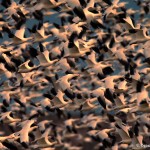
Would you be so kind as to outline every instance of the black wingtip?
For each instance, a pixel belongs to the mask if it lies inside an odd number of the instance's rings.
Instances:
[[[137,93],[141,92],[143,87],[144,87],[144,86],[143,82],[139,81],[137,81],[136,90]]]
[[[113,103],[114,103],[114,100],[112,92],[108,89],[106,89],[104,93],[104,96]]]
[[[21,144],[24,148],[28,148],[28,144],[24,142],[21,143]]]
[[[78,7],[75,7],[73,10],[73,11],[80,19],[85,20],[86,20],[86,17],[82,8]]]
[[[3,103],[5,107],[9,107],[9,103],[5,100],[3,100]]]
[[[106,67],[103,69],[103,73],[106,75],[108,75],[114,72],[115,71],[111,68],[113,67]]]
[[[66,89],[64,92],[68,98],[73,99],[75,98],[75,94],[70,90]]]
[[[103,108],[106,109],[106,104],[104,99],[100,96],[98,97],[98,101]]]

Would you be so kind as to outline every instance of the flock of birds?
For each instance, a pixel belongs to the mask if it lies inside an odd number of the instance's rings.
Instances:
[[[17,1],[9,0],[1,0],[0,9],[0,86],[0,150],[22,150],[26,149],[33,150],[86,150],[90,149],[101,150],[144,149],[144,148],[135,146],[150,143],[150,58],[150,0],[134,0],[133,2],[140,9],[127,8],[128,2],[122,2],[118,0],[23,0]]]

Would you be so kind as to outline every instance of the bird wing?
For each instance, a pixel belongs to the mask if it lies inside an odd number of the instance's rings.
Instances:
[[[25,26],[21,27],[21,29],[16,31],[15,34],[16,37],[22,40],[24,39],[25,27],[23,27]]]

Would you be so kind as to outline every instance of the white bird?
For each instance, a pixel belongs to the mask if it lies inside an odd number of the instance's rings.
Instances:
[[[129,111],[134,113],[137,112],[150,112],[150,108],[149,110],[150,106],[150,105],[148,101],[149,100],[142,100],[139,105],[137,105],[133,107],[131,107],[133,108]]]
[[[148,41],[144,43],[142,47],[144,50],[143,49],[143,53],[145,57],[146,58],[150,58],[149,49],[150,43],[149,39]]]
[[[117,91],[126,91],[128,89],[127,85],[127,81],[124,80],[119,83],[117,89],[118,87]]]
[[[24,38],[25,30],[25,25],[24,25],[18,30],[16,30],[16,31],[12,40],[13,40],[13,43],[11,44],[20,44],[24,42],[26,42],[34,38],[30,37],[26,38]]]
[[[103,96],[104,96],[104,95],[105,88],[104,87],[100,87],[96,89],[91,91],[91,95],[96,97]]]
[[[58,79],[56,83],[58,86],[59,89],[60,87],[60,90],[64,91],[71,88],[69,81],[70,80],[75,77],[78,77],[80,75],[78,74],[68,74]]]
[[[6,18],[9,19],[13,14],[17,14],[17,9],[19,8],[19,4],[18,6],[16,2],[12,2],[10,6],[6,9],[5,8],[5,12],[4,10],[5,15],[9,16]]]
[[[132,29],[140,29],[140,26],[135,27],[133,24],[132,19],[128,16],[125,18],[122,19],[126,22],[125,25],[125,26],[127,30]]]
[[[38,67],[39,66],[34,66],[34,64],[29,60],[27,60],[27,61],[20,65],[19,68],[18,72],[25,73],[30,71]]]
[[[133,113],[127,112],[127,122],[131,123],[129,122],[134,122],[139,118],[134,114],[136,113]]]
[[[115,103],[115,108],[113,109],[121,109],[125,107],[126,107],[126,101],[124,97],[124,94],[121,93],[119,96],[116,96],[118,97],[114,99]]]
[[[52,106],[53,104],[52,108],[58,108],[63,107],[72,101],[65,101],[64,98],[64,93],[62,91],[58,90],[58,92],[56,96],[55,95],[54,99],[51,100]]]
[[[102,15],[99,11],[97,14],[93,13],[88,10],[90,8],[87,7],[83,9],[84,14],[86,18],[86,21],[89,23],[91,23],[91,21],[96,20],[97,22],[102,24],[102,21],[98,18],[102,16]]]
[[[72,9],[76,7],[81,7],[79,0],[65,0],[68,6],[72,8]]]
[[[48,50],[43,51],[45,52],[40,53],[37,57],[38,61],[39,59],[40,65],[41,66],[45,66],[46,67],[53,64],[57,61],[59,60],[55,60],[51,61],[49,57],[50,54]]]
[[[122,78],[122,76],[120,75],[111,75],[113,76],[108,76],[100,81],[104,81],[104,85],[106,89],[107,88],[113,90],[114,90],[114,86],[115,86],[114,80],[116,80],[120,78]]]
[[[71,68],[68,63],[67,60],[67,58],[64,58],[60,59],[56,64],[56,68],[57,66],[58,70],[62,70],[66,72],[67,71],[71,69]]]
[[[22,129],[19,131],[15,133],[16,138],[19,138],[22,145],[26,147],[27,147],[27,145],[29,142],[29,133],[32,131],[37,128],[37,126],[33,126],[32,128],[32,125],[36,122],[33,120],[26,120],[22,122],[18,125],[21,125]]]
[[[40,103],[46,110],[49,110],[52,106],[51,101],[47,98],[45,98],[41,100]]]
[[[120,63],[124,65],[128,64],[127,56],[125,54],[125,50],[122,48],[118,48],[120,49],[117,49],[113,52],[115,56],[119,59]]]
[[[74,119],[70,118],[72,119],[68,119],[64,121],[64,123],[65,127],[69,130],[73,130],[74,127],[75,129],[75,122],[79,119]]]
[[[69,24],[66,29],[67,31],[72,33],[73,32],[77,32],[78,35],[82,30],[82,27],[80,26],[87,24],[84,22],[80,22],[78,23]]]
[[[67,41],[67,34],[69,34],[65,31],[61,31],[61,29],[53,28],[49,30],[51,31],[49,32],[52,32],[52,35],[58,39],[60,41],[65,41],[63,42]]]
[[[131,130],[130,135],[132,141],[129,147],[133,148],[131,147],[135,146],[139,145],[140,146],[135,149],[137,149],[141,150],[145,148],[140,147],[141,144],[142,146],[143,142],[142,143],[143,139],[143,135],[134,135],[134,134]]]
[[[137,105],[141,105],[139,104],[145,99],[147,99],[148,95],[148,91],[144,88],[141,92],[137,92]]]
[[[7,112],[3,113],[0,115],[1,117],[0,116],[0,121],[4,123],[9,123],[7,124],[14,122],[19,122],[22,120],[18,118],[13,118],[12,112],[10,111]]]

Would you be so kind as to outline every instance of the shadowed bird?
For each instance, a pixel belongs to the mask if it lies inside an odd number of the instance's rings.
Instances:
[[[150,40],[150,36],[148,34],[148,30],[145,26],[143,29],[134,29],[134,32],[130,34],[130,38],[134,40],[131,40],[130,44],[133,44],[138,42],[138,43],[142,42],[146,42],[146,41]]]
[[[114,126],[116,126],[116,130],[120,136],[122,140],[120,143],[130,144],[131,143],[131,139],[129,133],[129,127],[124,125],[121,125],[121,126],[117,124]]]
[[[69,81],[70,80],[73,78],[77,78],[79,75],[80,74],[68,74],[60,78],[56,81],[56,85],[57,84],[59,89],[64,92],[67,96],[69,96],[70,99],[71,97],[70,98],[71,94],[73,96],[71,91],[71,87]]]
[[[52,122],[50,119],[50,121],[48,120],[44,120],[38,123],[38,129],[42,132],[40,133],[44,133],[47,127],[49,127]]]
[[[0,141],[0,148],[4,150],[8,150],[7,146],[4,146]]]
[[[6,52],[11,51],[10,47],[11,48],[10,46],[9,48],[4,46],[0,46],[0,53],[2,53]]]
[[[18,150],[18,149],[20,146],[20,144],[16,141],[13,140],[15,139],[9,139],[7,140],[2,142],[2,143],[6,148],[7,146],[7,150],[9,149],[13,149]]]
[[[134,29],[140,29],[140,26],[135,27],[132,20],[128,15],[125,19],[124,17],[123,19],[125,22],[125,26],[127,30]]]
[[[84,115],[80,121],[85,124],[86,123],[92,120],[98,119],[96,118],[98,117],[93,115],[95,114],[90,114],[88,115]]]
[[[0,58],[0,117],[1,124],[0,129],[0,149],[39,149],[43,150],[58,149],[66,149],[70,150],[83,149],[115,149],[132,149],[137,148],[136,144],[140,144],[140,149],[149,142],[150,116],[150,102],[149,98],[150,82],[150,76],[149,29],[150,25],[149,20],[149,0],[139,0],[124,2],[117,0],[34,0],[21,0],[17,1],[9,0],[1,0],[0,3]],[[128,8],[131,5],[135,7]]]
[[[133,113],[138,112],[149,112],[150,110],[149,111],[150,106],[149,102],[146,100],[142,100],[139,105],[132,107],[133,108],[129,111]]]
[[[3,100],[3,105],[7,107],[9,106],[11,98],[11,92],[3,91],[1,91],[1,96]]]
[[[49,136],[50,132],[52,131],[52,127],[48,127],[50,128],[47,128],[43,134],[42,133],[41,137],[37,137],[34,142],[38,143],[37,144],[37,145],[34,146],[37,148],[44,148],[49,147],[57,143],[56,141],[52,142],[54,141],[50,141]]]
[[[58,45],[56,46],[53,47],[53,45],[51,51],[50,55],[52,59],[61,58],[62,54],[61,50],[60,50]]]
[[[137,119],[137,117],[134,113],[130,113],[130,110],[127,114],[127,122],[135,122]]]
[[[37,10],[36,9],[33,13],[33,16],[38,20],[43,20],[43,16],[44,16],[42,12],[43,11]]]
[[[115,108],[113,109],[121,109],[125,107],[126,107],[126,100],[124,96],[125,95],[121,93],[121,94],[114,99],[115,103]]]
[[[130,131],[129,132],[130,136],[132,140],[132,142],[130,146],[131,147],[133,147],[133,145],[139,145],[137,144],[142,145],[143,144],[142,140],[143,142],[143,136],[141,135],[135,135],[134,132]],[[141,149],[140,147],[139,149]],[[138,149],[138,148],[137,147],[137,149]]]
[[[79,110],[84,111],[86,111],[98,108],[100,106],[97,104],[91,103],[98,100],[94,98],[95,99],[87,99],[84,103],[83,101],[79,109]]]
[[[97,99],[99,103],[103,108],[104,109],[108,111],[109,111],[112,106],[112,102],[108,101],[104,96],[99,96]]]
[[[56,66],[58,69],[59,70],[63,70],[65,72],[71,70],[71,68],[68,62],[67,63],[67,58],[64,58],[60,59],[57,63],[56,61]]]

